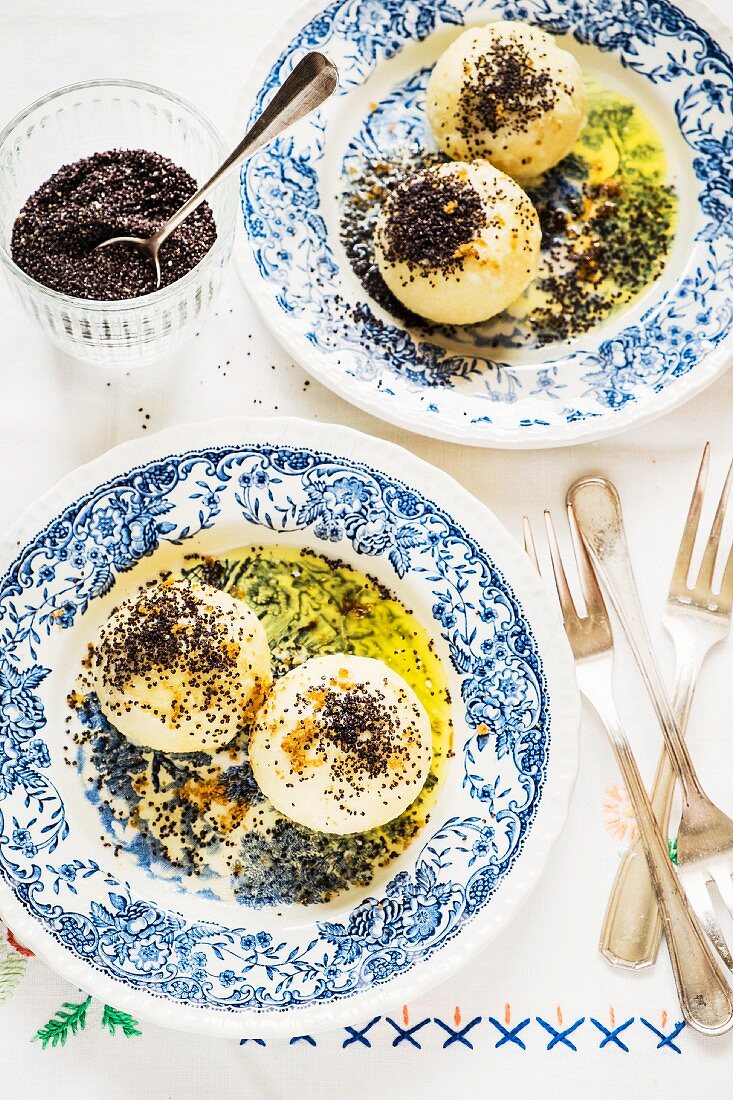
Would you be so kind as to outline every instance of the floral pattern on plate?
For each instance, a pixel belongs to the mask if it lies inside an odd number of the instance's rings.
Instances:
[[[634,305],[570,346],[548,345],[540,357],[504,354],[503,360],[489,358],[483,349],[456,352],[450,341],[408,329],[369,304],[345,268],[324,203],[332,200],[333,173],[326,170],[330,146],[340,141],[345,115],[337,103],[291,136],[279,140],[251,162],[242,173],[241,200],[249,247],[241,251],[246,281],[264,315],[293,355],[322,382],[372,413],[419,432],[478,445],[528,447],[577,442],[611,432],[671,408],[707,384],[727,366],[733,310],[733,196],[730,183],[733,160],[733,64],[722,46],[692,17],[666,1],[636,0],[603,7],[553,0],[524,0],[518,5],[499,0],[480,5],[467,0],[338,0],[312,16],[287,42],[255,93],[258,111],[303,49],[325,49],[341,68],[341,96],[353,96],[386,65],[396,65],[392,94],[402,98],[400,128],[422,133],[426,124],[408,72],[399,68],[401,51],[442,28],[481,18],[519,18],[616,58],[620,81],[626,71],[649,82],[676,128],[683,164],[682,186],[695,188],[695,204],[688,203],[690,248],[678,249],[673,269]]]
[[[523,878],[516,875],[541,806],[546,824],[531,845],[540,852],[560,826],[574,768],[577,703],[558,625],[541,655],[536,636],[516,593],[482,543],[455,518],[459,487],[405,453],[345,429],[286,421],[285,442],[267,442],[271,422],[238,421],[219,446],[165,449],[165,456],[129,461],[144,445],[125,444],[126,462],[103,457],[83,479],[84,492],[56,492],[49,522],[9,539],[0,584],[0,905],[24,941],[75,975],[83,963],[87,990],[111,1001],[109,980],[147,998],[115,1003],[149,1016],[155,998],[181,1008],[269,1017],[291,1007],[322,1009],[405,976],[438,953],[485,911],[508,879],[521,895]],[[100,844],[79,805],[88,805],[81,790],[71,798],[62,744],[68,693],[74,684],[77,654],[84,651],[97,603],[157,572],[155,554],[182,555],[235,529],[243,545],[270,538],[335,553],[382,575],[432,629],[453,681],[456,757],[428,827],[373,890],[312,911],[302,909],[294,925],[272,908],[243,910],[206,902],[157,879]],[[488,517],[504,554],[542,592],[520,553],[484,509],[463,494],[481,517]],[[555,765],[549,808],[543,809],[555,736],[565,753]],[[321,449],[324,439],[348,444],[348,457]],[[559,698],[552,705],[545,661],[551,666]],[[412,466],[423,478],[413,483],[394,473]],[[390,473],[363,458],[387,454]],[[540,632],[555,620],[543,609]],[[565,716],[557,734],[553,722],[558,711]],[[177,442],[191,430],[171,429]],[[228,444],[229,438],[261,440]]]
[[[224,1005],[243,1003],[265,1008],[347,993],[411,966],[469,919],[487,900],[519,854],[542,792],[549,741],[547,704],[542,669],[531,632],[511,590],[485,553],[439,508],[419,494],[369,468],[312,451],[269,447],[192,454],[137,470],[70,507],[25,548],[0,588],[3,657],[0,671],[0,807],[3,827],[0,868],[38,918],[71,950],[134,983],[167,988],[189,1000]],[[450,817],[425,843],[411,872],[400,871],[381,896],[361,903],[344,923],[321,921],[312,943],[275,942],[268,931],[193,924],[134,894],[97,860],[77,858],[79,847],[60,792],[48,775],[52,756],[44,737],[45,709],[37,691],[49,671],[34,661],[51,632],[70,628],[93,600],[109,591],[119,575],[167,540],[180,543],[216,521],[225,495],[229,495],[248,524],[282,532],[310,530],[315,544],[349,542],[357,554],[386,558],[399,579],[413,572],[429,587],[435,617],[461,679],[469,736],[463,746],[465,805],[475,802],[476,813]]]

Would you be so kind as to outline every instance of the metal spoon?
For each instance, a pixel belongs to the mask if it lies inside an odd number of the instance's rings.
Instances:
[[[227,173],[294,124],[322,105],[332,94],[338,84],[338,71],[335,65],[321,53],[311,51],[295,67],[242,140],[206,183],[199,188],[157,231],[147,238],[131,236],[116,236],[97,244],[97,250],[116,244],[129,244],[147,256],[154,263],[156,274],[156,289],[161,285],[160,248],[172,233],[221,181]]]

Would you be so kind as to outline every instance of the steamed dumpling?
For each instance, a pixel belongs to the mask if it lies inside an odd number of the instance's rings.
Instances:
[[[587,119],[587,96],[579,63],[574,56],[557,45],[552,36],[520,22],[500,21],[466,30],[437,60],[427,88],[427,115],[437,141],[445,153],[460,161],[484,158],[520,182],[534,178],[560,161],[571,149]]]
[[[433,321],[448,324],[467,324],[484,320],[502,311],[521,294],[538,272],[541,234],[537,213],[528,197],[513,180],[485,161],[470,163],[445,163],[416,172],[398,184],[388,196],[377,220],[374,251],[380,272],[393,294],[411,311]]]
[[[148,584],[116,607],[102,627],[90,658],[101,708],[113,725],[127,738],[145,747],[171,753],[212,751],[230,742],[252,720],[271,682],[271,658],[265,630],[253,610],[243,601],[211,587],[171,578]]]
[[[401,677],[378,659],[339,654],[308,659],[276,681],[259,714],[250,736],[249,757],[255,778],[262,792],[283,815],[316,831],[345,834],[376,828],[399,815],[419,794],[430,769],[432,750],[430,719],[413,691]]]

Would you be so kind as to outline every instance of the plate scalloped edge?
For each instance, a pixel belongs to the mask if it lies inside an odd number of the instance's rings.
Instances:
[[[724,373],[733,364],[733,329],[694,367],[661,388],[652,387],[642,400],[635,399],[609,405],[607,410],[553,424],[523,424],[521,429],[487,424],[471,425],[474,433],[467,439],[464,425],[446,427],[437,413],[427,419],[424,411],[418,413],[402,406],[399,400],[386,401],[379,391],[326,364],[317,349],[283,322],[283,314],[257,267],[240,218],[238,226],[237,268],[244,285],[273,336],[306,371],[345,400],[378,418],[415,433],[443,439],[459,444],[501,449],[543,449],[579,444],[603,438],[651,421],[680,406],[698,394]],[[241,95],[244,110],[251,109],[275,61],[282,57],[284,48],[308,20],[331,7],[320,0],[308,0],[277,30],[252,67]],[[709,7],[698,0],[684,0],[679,9],[700,23],[701,27],[733,54],[733,37],[730,30]],[[538,384],[545,385],[552,380],[540,377]]]
[[[492,558],[511,562],[511,584],[532,625],[551,689],[551,772],[520,863],[501,884],[489,907],[463,926],[460,934],[450,939],[423,965],[418,965],[383,984],[331,1004],[316,1004],[267,1014],[247,1009],[227,1014],[212,1008],[186,1006],[131,988],[76,959],[44,931],[39,922],[29,915],[5,881],[0,879],[0,911],[18,936],[58,973],[98,997],[160,1025],[223,1036],[291,1034],[294,1026],[317,1031],[339,1026],[344,1020],[413,998],[446,978],[492,940],[508,923],[537,882],[565,821],[577,768],[580,709],[570,653],[558,613],[520,548],[488,509],[448,476],[400,447],[343,427],[288,418],[232,418],[205,423],[177,426],[145,438],[126,442],[66,476],[26,510],[0,542],[0,560],[6,569],[24,543],[54,517],[58,509],[117,474],[143,463],[199,447],[240,445],[246,441],[327,447],[339,455],[396,471],[394,475],[434,496],[445,497],[474,537],[490,536]]]

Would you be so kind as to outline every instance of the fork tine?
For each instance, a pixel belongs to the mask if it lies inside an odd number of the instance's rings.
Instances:
[[[672,576],[671,587],[678,589],[686,589],[688,585],[688,576],[698,530],[701,512],[703,495],[707,479],[709,463],[710,444],[708,441],[705,445],[681,541]]]
[[[725,518],[733,477],[733,462],[729,468],[725,483],[719,500],[698,576],[697,585],[701,584],[712,591],[713,575],[718,552],[721,534]]]
[[[551,514],[548,510],[544,510],[544,517],[549,546],[552,567],[563,618],[565,619],[569,616],[577,616],[574,601],[567,580]]]
[[[724,905],[731,916],[733,916],[733,881],[729,868],[716,866],[712,866],[711,871],[716,886],[719,892]]]
[[[718,953],[728,968],[733,970],[733,959],[722,931],[713,909],[712,902],[705,879],[702,875],[696,872],[690,872],[683,867],[678,869],[681,881],[691,906]]]
[[[530,522],[528,516],[523,516],[523,526],[524,546],[525,552],[530,559],[536,570],[539,574],[540,568],[536,548]]]
[[[574,552],[579,574],[582,592],[588,613],[593,617],[600,616],[607,617],[607,608],[594,569],[582,540],[572,504],[567,505],[568,520]]]
[[[721,588],[718,594],[718,602],[729,610],[733,603],[733,547],[732,547],[727,560],[723,573],[721,583]]]

